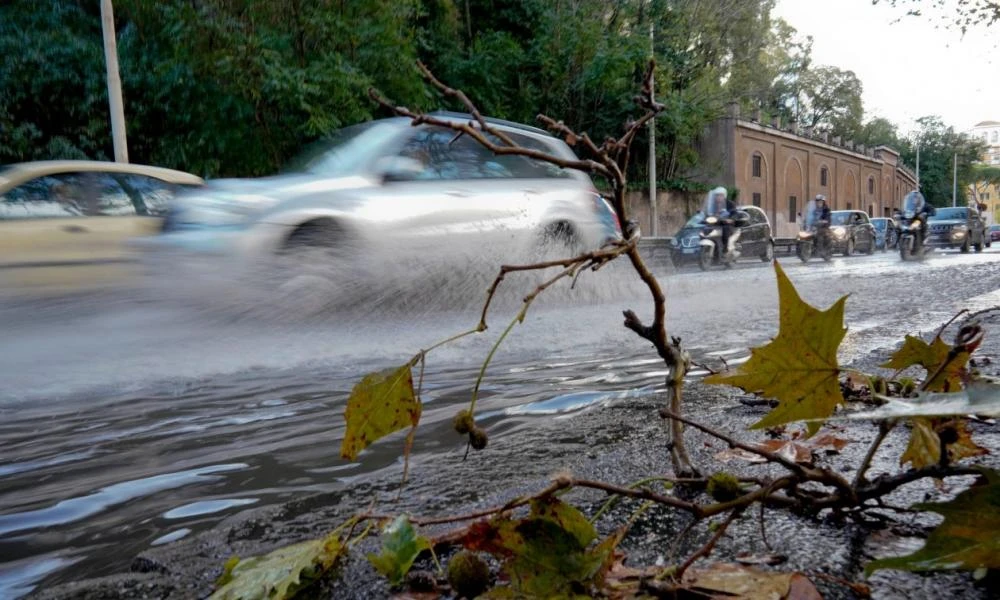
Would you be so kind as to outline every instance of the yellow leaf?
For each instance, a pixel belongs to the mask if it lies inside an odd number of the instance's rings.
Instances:
[[[777,261],[774,264],[778,283],[780,315],[778,336],[767,345],[752,349],[750,359],[734,371],[713,375],[705,379],[707,383],[732,385],[748,392],[774,398],[780,403],[767,416],[752,427],[760,429],[801,420],[822,419],[831,415],[837,405],[843,402],[839,381],[840,369],[837,362],[837,350],[846,332],[842,322],[846,296],[841,298],[829,309],[822,312],[803,301]],[[813,421],[808,424],[809,436],[819,430],[821,423]]]
[[[347,460],[354,460],[362,450],[380,438],[407,427],[416,427],[421,415],[422,407],[415,395],[410,364],[401,367],[388,369],[367,375],[354,387],[348,400],[345,413],[346,429],[340,455]]]
[[[906,450],[900,459],[900,464],[910,463],[916,469],[937,465],[940,461],[942,436],[946,441],[949,461],[954,462],[967,458],[988,454],[987,450],[979,446],[972,440],[965,421],[942,418],[915,417],[911,420],[912,426],[911,436]]]
[[[935,431],[931,420],[926,418],[913,418],[912,423],[912,430],[908,445],[900,460],[900,465],[910,462],[914,469],[919,469],[939,464],[941,450],[939,437]]]
[[[924,387],[925,391],[945,392],[961,390],[965,371],[965,367],[971,355],[965,351],[949,358],[952,347],[936,336],[930,344],[919,338],[907,335],[904,343],[882,367],[899,371],[917,365],[921,366],[927,371],[928,377],[934,376]],[[942,370],[941,366],[947,361],[949,362]]]

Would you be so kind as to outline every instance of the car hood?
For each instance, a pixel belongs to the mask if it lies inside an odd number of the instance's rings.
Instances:
[[[932,226],[937,225],[946,225],[950,226],[961,225],[967,225],[967,221],[964,219],[944,219],[942,220],[930,220],[928,224]]]

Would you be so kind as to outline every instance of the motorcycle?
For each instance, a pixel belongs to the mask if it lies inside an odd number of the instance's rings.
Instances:
[[[912,191],[904,198],[902,211],[896,213],[896,220],[898,224],[898,244],[901,260],[906,261],[913,259],[922,260],[926,254],[925,241],[927,214],[925,210],[925,201],[921,193],[917,191]]]
[[[731,268],[741,255],[741,247],[739,241],[741,230],[749,221],[749,215],[742,211],[737,211],[729,217],[708,216],[704,222],[705,227],[700,234],[699,267],[704,271],[715,265],[721,265],[725,268]],[[733,225],[733,230],[729,237],[726,248],[722,248],[722,240],[723,228],[727,225]]]
[[[825,261],[830,261],[832,257],[832,246],[830,238],[830,229],[828,220],[816,219],[816,209],[814,200],[810,202],[806,210],[806,219],[796,241],[796,253],[802,262],[808,262],[814,254],[821,257]]]

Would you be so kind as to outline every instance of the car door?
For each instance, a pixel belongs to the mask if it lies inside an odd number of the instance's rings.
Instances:
[[[870,251],[874,249],[876,245],[876,232],[874,226],[871,222],[867,213],[859,211],[857,215],[859,226],[863,232],[862,234],[863,238],[867,242],[863,245],[866,251]]]
[[[742,253],[746,256],[755,256],[763,254],[764,250],[761,243],[764,235],[763,228],[763,213],[755,207],[749,206],[740,209],[747,213],[749,218],[749,223],[744,227],[740,237],[740,241],[742,245]]]
[[[7,290],[34,291],[87,288],[121,280],[130,271],[125,265],[129,259],[124,241],[130,238],[154,232],[158,221],[145,207],[145,197],[154,206],[156,196],[147,190],[158,188],[169,195],[174,187],[164,182],[151,186],[143,177],[101,172],[71,172],[37,177],[6,191],[0,199],[0,286]],[[132,195],[125,188],[131,183]]]
[[[403,144],[397,155],[420,162],[424,167],[420,171],[394,178],[373,191],[362,217],[377,221],[376,228],[386,235],[398,240],[407,240],[419,246],[447,241],[470,240],[481,246],[496,241],[508,241],[531,224],[529,210],[535,195],[545,191],[533,189],[532,182],[519,177],[509,158],[496,156],[469,136],[458,136],[450,129],[435,127],[418,128]]]

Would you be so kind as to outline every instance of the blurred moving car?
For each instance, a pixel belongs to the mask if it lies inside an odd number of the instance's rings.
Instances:
[[[989,247],[992,241],[986,234],[985,223],[977,209],[970,207],[947,207],[936,209],[936,213],[928,218],[928,237],[926,245],[937,248],[959,248],[962,253],[967,253],[972,246],[976,252],[981,252],[984,246]]]
[[[774,256],[774,250],[771,225],[765,212],[758,207],[750,205],[737,207],[737,210],[746,212],[750,222],[742,228],[740,237],[736,244],[741,253],[741,257],[758,257],[765,262],[770,262]],[[700,253],[699,234],[704,227],[702,213],[698,212],[690,218],[671,240],[671,259],[674,265],[679,267],[688,262],[697,262]]]
[[[253,179],[212,180],[204,187],[179,196],[164,222],[160,235],[143,243],[151,256],[173,254],[191,258],[206,257],[218,267],[228,258],[250,264],[268,255],[286,257],[287,280],[308,263],[331,261],[348,263],[375,248],[394,257],[421,257],[421,252],[451,248],[463,241],[478,254],[494,247],[509,255],[512,250],[554,241],[573,250],[594,249],[622,236],[616,215],[585,173],[523,156],[494,154],[474,139],[445,127],[426,125],[413,126],[408,118],[387,118],[346,127],[308,149],[280,175]],[[570,160],[577,159],[570,146],[540,129],[490,118],[490,124],[520,145]],[[441,119],[468,123],[472,117],[458,113],[434,113]]]
[[[987,231],[989,239],[987,245],[989,246],[994,241],[1000,241],[1000,225],[990,225]]]
[[[898,238],[898,230],[896,222],[893,219],[885,217],[870,218],[876,233],[876,247],[883,251],[895,248]]]
[[[0,167],[0,290],[17,291],[96,286],[122,276],[122,263],[128,259],[126,241],[134,237],[156,233],[174,195],[182,189],[200,186],[205,182],[199,177],[188,173],[157,167],[111,162],[61,160],[20,163]]]
[[[868,215],[862,211],[856,210],[839,210],[830,212],[830,239],[832,246],[832,252],[841,253],[845,256],[850,256],[857,250],[861,250],[871,255],[876,247],[876,240],[877,236],[875,228],[870,221]]]

